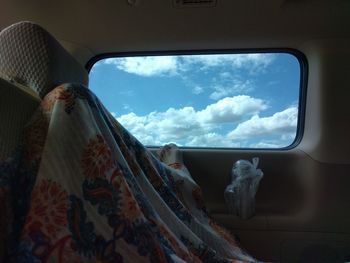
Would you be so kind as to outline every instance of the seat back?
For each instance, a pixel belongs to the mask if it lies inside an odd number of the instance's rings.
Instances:
[[[32,94],[28,93],[28,89],[25,89],[18,86],[5,80],[0,78],[0,126],[0,162],[11,156],[18,144],[24,127],[40,103],[40,98]]]
[[[19,22],[5,29],[0,32],[0,161],[12,155],[13,152],[18,144],[23,128],[28,121],[44,96],[59,84],[72,82],[88,85],[88,76],[87,72],[59,43],[59,42],[44,29],[36,24],[29,22]]]

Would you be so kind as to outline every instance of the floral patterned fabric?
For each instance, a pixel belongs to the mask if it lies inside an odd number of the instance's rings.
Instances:
[[[171,161],[169,157],[176,147],[168,146],[162,149],[160,160],[147,150],[114,119],[94,95],[86,88],[77,84],[66,84],[56,88],[45,97],[24,132],[22,146],[13,157],[0,163],[0,241],[2,262],[181,262],[234,262],[255,260],[240,249],[231,235],[212,221],[207,215],[202,197],[201,190],[193,180],[180,160]]]

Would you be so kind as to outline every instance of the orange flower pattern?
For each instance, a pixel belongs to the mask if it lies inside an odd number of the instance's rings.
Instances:
[[[49,124],[44,114],[40,110],[36,114],[38,118],[33,119],[29,124],[24,130],[24,142],[26,146],[24,150],[26,165],[30,165],[32,163],[40,161],[42,152],[45,144],[46,136],[46,132]]]
[[[66,191],[56,182],[48,180],[41,180],[37,187],[33,189],[31,200],[31,206],[30,211],[27,216],[27,221],[25,229],[25,233],[29,233],[36,228],[40,228],[42,232],[48,237],[56,238],[58,233],[67,226],[66,213],[68,206],[68,195]]]
[[[76,84],[66,84],[58,87],[47,95],[27,128],[23,147],[24,151],[17,173],[11,173],[19,177],[13,181],[9,180],[8,166],[0,164],[0,202],[10,203],[6,199],[12,193],[16,193],[17,203],[6,212],[13,210],[16,224],[8,228],[4,236],[0,236],[0,241],[9,240],[9,246],[6,251],[4,262],[135,262],[189,262],[228,263],[236,260],[247,261],[255,260],[240,250],[232,236],[214,223],[203,211],[205,207],[200,188],[196,185],[190,176],[183,176],[187,169],[181,162],[174,162],[168,167],[145,148],[112,117],[94,95],[83,86]],[[73,136],[74,146],[59,142],[66,140],[67,136]],[[78,125],[89,128],[89,132],[84,133],[84,128],[77,130]],[[65,114],[63,119],[56,114]],[[209,241],[210,247],[202,240]],[[23,203],[30,203],[26,207]]]
[[[110,170],[113,164],[111,156],[111,151],[104,139],[99,133],[94,139],[90,139],[83,153],[82,158],[82,166],[83,172],[87,179],[103,178],[108,170]]]

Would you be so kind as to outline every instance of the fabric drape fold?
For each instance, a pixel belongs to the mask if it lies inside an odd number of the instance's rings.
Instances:
[[[196,184],[183,164],[176,145],[170,145],[162,148],[157,158],[120,125],[93,94],[84,86],[77,84],[65,84],[56,88],[45,97],[25,130],[22,147],[16,156],[7,162],[0,163],[0,203],[3,209],[0,218],[2,232],[0,242],[8,246],[4,254],[7,262],[180,262],[223,262],[256,261],[238,246],[234,238],[225,230],[212,221],[206,211],[200,187]]]

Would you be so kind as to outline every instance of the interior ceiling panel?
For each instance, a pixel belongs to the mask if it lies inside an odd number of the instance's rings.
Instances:
[[[94,54],[122,51],[135,51],[225,47],[239,48],[246,47],[285,46],[285,42],[291,44],[313,38],[325,38],[346,37],[350,35],[350,1],[342,0],[328,1],[302,0],[272,0],[268,1],[254,0],[237,1],[229,0],[218,0],[215,7],[191,8],[176,8],[171,0],[137,0],[133,6],[128,0],[112,0],[96,1],[92,0],[58,1],[53,2],[40,0],[27,1],[13,0],[2,0],[1,4],[0,19],[0,29],[20,20],[30,20],[38,23],[46,28],[61,40],[69,42],[87,48]]]

